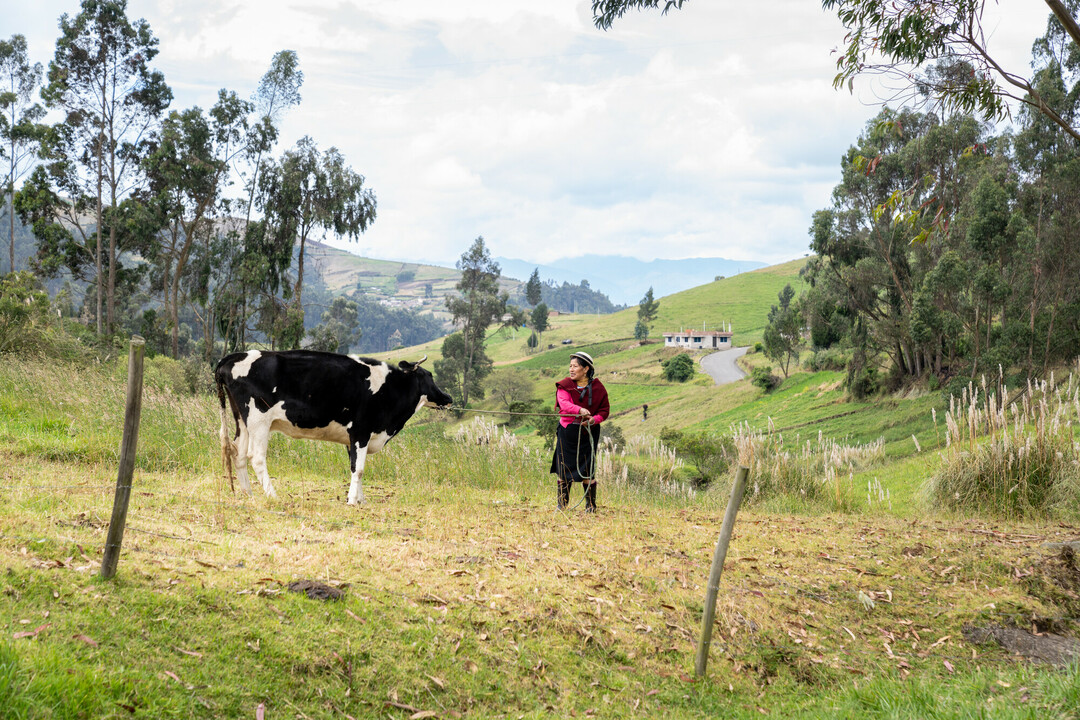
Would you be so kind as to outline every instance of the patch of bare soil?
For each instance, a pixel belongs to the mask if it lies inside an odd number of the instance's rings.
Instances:
[[[1080,563],[1073,543],[1062,543],[1056,553],[1045,557],[1034,565],[1032,575],[1026,579],[1027,591],[1032,595],[1040,598],[1060,608],[1063,616],[1070,620],[1080,620]]]
[[[344,595],[344,591],[320,582],[309,580],[299,580],[288,584],[288,590],[295,592],[305,592],[310,599],[335,600],[341,599]]]
[[[1011,653],[1039,662],[1056,665],[1063,665],[1075,660],[1080,660],[1080,643],[1074,639],[1049,633],[1034,634],[1024,629],[994,625],[983,627],[976,627],[968,625],[961,629],[966,640],[974,644],[981,644],[993,641]]]
[[[1080,642],[1070,636],[1080,617],[1080,569],[1074,543],[1059,543],[1051,546],[1056,552],[1039,560],[1025,573],[1024,584],[1028,593],[1059,609],[1061,616],[1056,618],[1033,618],[1032,631],[1015,627],[996,625],[977,627],[969,625],[963,627],[964,638],[973,643],[995,642],[1011,653],[1039,662],[1060,665],[1080,659]]]

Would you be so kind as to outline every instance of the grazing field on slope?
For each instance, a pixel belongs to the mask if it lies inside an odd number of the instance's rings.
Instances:
[[[998,524],[939,516],[740,514],[724,575],[708,677],[693,679],[693,656],[708,569],[725,495],[602,481],[599,515],[556,511],[546,457],[503,435],[446,439],[439,416],[426,411],[367,466],[368,506],[345,506],[346,460],[339,446],[274,438],[268,463],[281,499],[233,496],[219,472],[216,399],[175,395],[163,379],[146,393],[137,475],[118,578],[104,583],[96,575],[111,505],[122,405],[122,374],[109,367],[80,367],[7,359],[0,371],[0,542],[6,587],[0,595],[0,705],[10,717],[167,717],[252,716],[281,717],[761,717],[1074,717],[1080,698],[1080,670],[1036,667],[976,638],[967,627],[1067,628],[1080,613],[1067,563],[1042,543],[1074,539],[1078,528],[1055,523]],[[288,590],[298,580],[313,580],[344,595],[328,602]]]

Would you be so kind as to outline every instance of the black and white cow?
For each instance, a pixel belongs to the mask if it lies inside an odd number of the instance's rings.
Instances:
[[[270,433],[275,430],[291,437],[340,443],[348,447],[351,470],[351,483],[348,495],[348,504],[363,503],[362,475],[367,454],[377,453],[422,406],[443,407],[452,404],[452,398],[436,386],[431,373],[419,366],[426,357],[415,364],[402,360],[396,368],[374,359],[303,350],[276,352],[255,350],[227,355],[217,365],[215,375],[221,407],[221,442],[226,471],[230,476],[233,457],[241,491],[250,494],[246,465],[249,460],[268,497],[276,497],[265,463]],[[229,403],[236,426],[235,440],[230,441],[227,430],[226,399]]]

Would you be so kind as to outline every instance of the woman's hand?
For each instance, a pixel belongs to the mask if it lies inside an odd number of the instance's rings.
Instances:
[[[589,420],[591,425],[591,414],[587,408],[580,408],[579,415],[582,420]]]

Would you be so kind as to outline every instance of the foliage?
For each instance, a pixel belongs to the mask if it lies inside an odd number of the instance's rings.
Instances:
[[[597,28],[604,30],[609,30],[616,19],[621,18],[629,9],[653,9],[658,7],[663,3],[662,13],[666,14],[669,10],[681,8],[685,0],[592,0],[592,9],[594,22]]]
[[[671,382],[685,382],[693,377],[695,373],[695,366],[693,360],[688,353],[683,352],[663,361],[662,364],[663,369],[662,374],[665,379]]]
[[[532,394],[533,383],[523,370],[515,368],[505,368],[493,372],[487,381],[487,390],[492,396],[500,401],[509,411],[512,405],[529,400]]]
[[[549,326],[549,311],[548,306],[542,302],[535,306],[530,315],[530,323],[536,335],[537,339],[537,343],[529,347],[535,347],[539,345],[543,332],[547,330]]]
[[[0,167],[5,168],[0,194],[8,202],[9,272],[15,272],[15,228],[14,195],[16,184],[33,165],[37,147],[44,134],[44,127],[40,122],[45,116],[45,109],[31,99],[40,85],[43,71],[40,63],[31,64],[28,55],[27,41],[24,35],[16,34],[9,40],[0,40],[0,87],[5,88],[0,94]]]
[[[48,174],[37,177],[36,187],[56,187],[66,200],[52,200],[48,206],[36,209],[49,231],[41,240],[61,240],[60,246],[44,246],[53,256],[46,263],[77,262],[86,269],[91,268],[96,287],[98,333],[115,328],[121,251],[131,248],[132,235],[123,231],[122,199],[131,188],[144,186],[139,160],[173,96],[161,73],[148,67],[158,53],[158,42],[145,20],[130,21],[126,14],[126,0],[83,0],[80,13],[74,17],[65,14],[60,17],[60,35],[41,95],[48,108],[60,111],[65,118],[53,127],[45,144],[48,160]],[[69,204],[95,213],[94,236],[80,241],[54,227],[66,214],[61,206]]]
[[[591,288],[588,281],[583,279],[579,284],[572,284],[565,281],[560,285],[551,280],[541,284],[541,301],[551,310],[570,313],[608,314],[616,311],[619,307],[612,303],[606,294]],[[527,294],[528,284],[525,288]]]
[[[318,230],[354,240],[375,220],[376,202],[374,193],[364,186],[364,177],[345,164],[344,158],[336,148],[331,148],[320,154],[314,141],[305,135],[293,150],[287,151],[279,163],[269,163],[260,177],[257,204],[264,214],[264,227],[270,243],[276,247],[287,248],[291,264],[294,245],[297,249],[297,273],[293,291],[294,305],[302,316],[301,301],[303,285],[306,242],[312,233]]]
[[[958,397],[953,396],[944,418],[946,444],[940,467],[927,486],[927,494],[936,506],[1013,518],[1047,515],[1056,512],[1067,517],[1076,517],[1080,512],[1077,492],[1080,488],[1080,446],[1073,437],[1080,401],[1080,386],[1071,374],[1065,387],[1054,387],[1053,380],[1030,384],[1010,401],[1007,387],[1003,384],[988,389],[984,376],[981,387],[969,384]]]
[[[36,336],[48,321],[49,299],[35,277],[27,271],[18,271],[0,277],[0,353],[14,352],[34,349]]]
[[[771,366],[757,366],[752,369],[751,376],[751,383],[755,386],[760,388],[766,392],[770,391],[779,385],[781,381],[779,377],[773,374]]]
[[[722,477],[728,470],[735,455],[735,445],[731,436],[707,432],[682,431],[666,426],[659,433],[660,441],[666,446],[674,449],[679,456],[693,465],[696,470],[694,486],[700,489],[707,487],[711,482]]]
[[[842,371],[846,368],[848,359],[847,353],[838,349],[827,349],[815,351],[806,362],[806,367],[815,372],[827,370],[832,371]]]
[[[635,326],[635,339],[646,339],[652,325],[656,320],[660,304],[659,300],[654,299],[653,292],[653,288],[649,287],[639,304],[637,314],[637,323]],[[641,338],[638,334],[642,332]]]
[[[358,308],[356,303],[339,296],[334,299],[329,309],[322,314],[322,323],[309,333],[311,338],[310,348],[328,352],[345,353],[349,352],[350,347],[359,341],[362,335],[358,314]]]
[[[779,305],[773,305],[768,315],[768,321],[763,336],[763,347],[766,357],[778,363],[784,374],[784,378],[788,377],[790,362],[798,362],[799,349],[802,344],[802,317],[797,303],[792,303],[795,293],[789,283],[778,295]]]
[[[822,8],[834,10],[849,32],[846,38],[847,45],[839,55],[834,87],[852,86],[857,75],[883,75],[900,83],[896,95],[888,99],[898,104],[921,97],[952,113],[969,114],[978,113],[988,120],[1004,120],[1010,117],[1009,101],[1023,103],[1033,110],[1044,114],[1073,138],[1080,140],[1080,132],[1072,121],[1072,107],[1059,104],[1039,92],[1037,80],[1002,66],[990,50],[982,23],[985,0],[949,0],[945,2],[858,0],[822,0]],[[1053,41],[1045,47],[1060,48],[1060,52],[1045,60],[1062,64],[1076,54],[1080,38],[1074,19],[1078,3],[1069,2],[1058,20],[1051,17],[1047,30]],[[921,68],[926,62],[941,58],[948,59],[922,75],[912,74],[912,67]],[[1073,43],[1070,48],[1062,22],[1069,25]]]
[[[539,274],[538,268],[535,267],[527,282],[525,288],[525,294],[527,305],[536,306],[542,302],[542,285]]]
[[[535,331],[531,332],[526,342],[528,349],[536,349],[539,344],[539,340],[538,336]]]
[[[447,385],[456,387],[462,404],[467,404],[471,393],[483,397],[482,379],[491,371],[491,362],[484,350],[487,328],[505,312],[509,295],[498,292],[499,265],[491,259],[482,237],[478,237],[455,265],[463,273],[456,287],[459,293],[458,297],[447,297],[446,305],[452,316],[452,321],[461,328],[461,333],[454,333],[461,339],[444,342],[442,365],[436,365]]]

